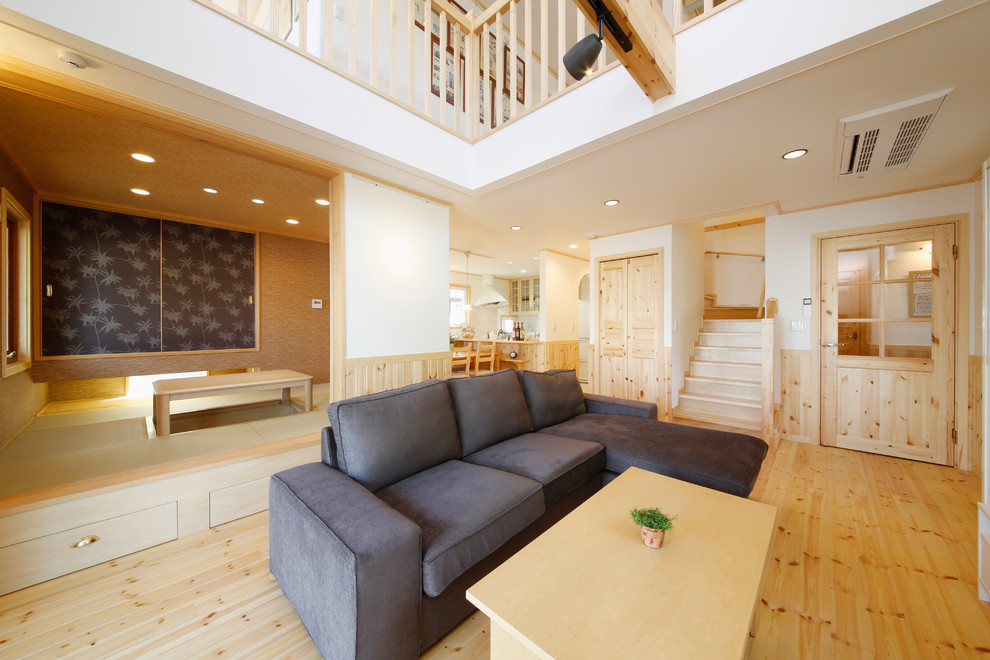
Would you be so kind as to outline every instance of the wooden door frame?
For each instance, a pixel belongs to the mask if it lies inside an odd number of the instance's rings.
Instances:
[[[954,214],[915,220],[857,227],[813,234],[811,248],[812,280],[811,363],[811,388],[809,420],[813,420],[810,436],[813,444],[822,446],[821,421],[822,408],[821,361],[821,323],[822,319],[821,262],[821,244],[825,239],[948,224],[953,225],[955,233],[955,243],[959,245],[963,236],[968,237],[968,214]],[[966,424],[960,424],[960,419],[965,419],[965,410],[960,413],[960,401],[967,402],[968,393],[965,389],[966,378],[960,379],[960,374],[966,376],[969,340],[968,336],[969,320],[967,312],[965,324],[960,322],[960,310],[968,308],[968,267],[968,252],[960,249],[955,268],[953,287],[954,293],[955,363],[952,367],[955,380],[953,408],[954,425],[958,436],[957,444],[948,451],[953,465],[959,466],[960,453],[968,441],[966,437]],[[959,276],[961,272],[967,273],[966,279]]]
[[[657,327],[657,340],[658,372],[663,380],[663,393],[665,409],[661,418],[672,421],[672,402],[670,362],[667,358],[667,350],[664,343],[665,321],[665,293],[666,279],[663,247],[596,257],[592,260],[591,272],[595,273],[594,288],[598,286],[599,269],[600,263],[640,257],[657,256],[658,270],[661,281],[658,290],[657,308],[659,312]],[[595,327],[592,329],[595,341],[589,347],[594,353],[588,357],[590,362],[589,384],[592,392],[598,394],[601,390],[599,381],[601,353],[599,338],[599,325],[601,317],[601,291],[594,293]]]

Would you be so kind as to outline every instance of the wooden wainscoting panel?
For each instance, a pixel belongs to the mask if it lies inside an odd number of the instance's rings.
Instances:
[[[370,394],[397,388],[435,378],[442,379],[450,377],[451,369],[451,353],[447,352],[348,359],[345,364],[345,398]]]
[[[543,342],[543,359],[537,370],[543,371],[554,369],[578,369],[578,340],[560,340],[554,341]]]
[[[967,419],[968,431],[965,442],[960,444],[957,448],[957,460],[956,465],[962,470],[970,471],[978,474],[982,474],[983,436],[983,410],[984,384],[982,380],[982,357],[978,355],[970,355],[968,359],[968,410]]]
[[[781,390],[780,417],[779,426],[782,438],[799,442],[812,443],[811,424],[818,423],[810,417],[813,406],[810,397],[813,391],[811,380],[812,376],[811,351],[781,349]]]

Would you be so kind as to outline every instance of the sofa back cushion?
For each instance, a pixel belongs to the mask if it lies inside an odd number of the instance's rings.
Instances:
[[[586,412],[584,397],[575,370],[560,369],[543,372],[522,371],[518,374],[533,425],[535,431],[567,420]]]
[[[407,477],[444,462],[459,457],[459,446],[455,419],[446,381],[430,380],[394,390],[338,401],[328,407],[334,450],[330,452],[337,468],[374,492]]]
[[[498,442],[530,432],[533,426],[519,380],[514,370],[504,370],[495,373],[471,378],[458,378],[449,380],[448,384],[455,413],[462,454],[466,456]]]

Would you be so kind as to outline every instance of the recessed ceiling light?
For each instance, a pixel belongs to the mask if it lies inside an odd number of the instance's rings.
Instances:
[[[325,206],[329,206],[331,202],[325,199],[316,199],[315,201],[318,205]]]
[[[291,219],[286,219],[286,223],[295,225],[299,224],[299,221],[295,219],[293,219],[289,218]]]
[[[510,229],[514,231],[518,231],[522,229],[522,227],[517,225],[513,226],[511,226]]]
[[[533,260],[537,260],[538,262],[539,258],[537,255],[537,257],[533,257]]]
[[[133,188],[132,187],[131,192],[137,195],[140,195],[145,196],[150,195],[150,192],[146,190],[138,188]]]
[[[782,158],[789,160],[800,158],[808,153],[808,149],[801,148],[801,149],[792,150],[782,155]]]
[[[212,188],[207,187],[203,187],[203,191],[210,194],[217,194],[218,192],[217,190]]]
[[[619,204],[619,200],[613,199],[609,200],[606,200],[604,203],[605,206],[609,206],[609,207],[618,205]]]
[[[255,198],[251,200],[251,201],[256,204],[264,204],[265,202],[264,200],[257,198]]]
[[[568,246],[570,247],[568,248],[574,249],[578,248],[578,245],[576,244],[572,244]]]
[[[522,269],[520,272],[524,274],[528,272],[527,271],[526,269]]]
[[[512,261],[508,261],[507,263],[508,265],[512,265],[513,263]]]
[[[154,163],[155,159],[148,155],[140,153],[132,153],[131,156],[132,158],[141,162],[150,163]]]

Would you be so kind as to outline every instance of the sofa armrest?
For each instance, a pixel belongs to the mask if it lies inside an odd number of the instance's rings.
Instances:
[[[599,414],[613,414],[640,417],[656,420],[658,419],[658,407],[656,403],[636,401],[614,397],[585,393],[584,398],[588,413]]]
[[[329,658],[418,658],[420,651],[421,529],[343,473],[322,463],[309,463],[272,475],[270,485],[270,568],[323,656]]]

